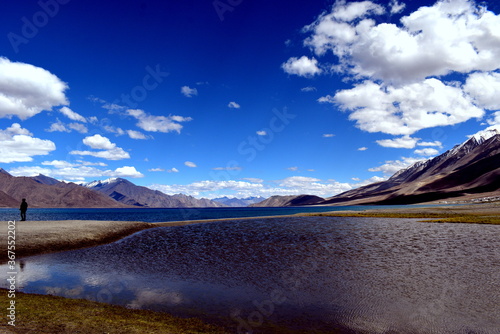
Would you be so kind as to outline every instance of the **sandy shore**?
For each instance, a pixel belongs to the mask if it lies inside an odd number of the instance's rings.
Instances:
[[[115,221],[80,221],[76,220],[58,221],[34,221],[16,222],[16,258],[26,256],[61,251],[95,246],[115,241],[139,231],[160,226],[179,226],[200,223],[228,220],[252,220],[274,217],[258,217],[252,218],[246,217],[244,218],[237,218],[210,220],[201,220],[155,223]],[[479,204],[456,206],[442,206],[419,208],[409,206],[401,209],[373,209],[362,211],[340,211],[330,212],[331,216],[339,215],[364,213],[362,214],[377,216],[382,213],[397,214],[409,214],[413,216],[421,214],[424,219],[426,214],[446,215],[455,214],[478,216],[486,216],[500,220],[500,203],[488,203],[486,204]],[[0,237],[2,249],[7,249],[8,222],[3,220],[0,224]],[[4,263],[8,260],[6,256],[0,259],[0,263]],[[283,215],[278,217],[282,219]]]

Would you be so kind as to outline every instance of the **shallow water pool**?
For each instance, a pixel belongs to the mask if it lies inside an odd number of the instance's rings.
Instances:
[[[175,227],[163,227],[142,231],[114,243],[87,249],[24,258],[19,269],[18,284],[23,292],[52,294],[74,298],[85,298],[129,307],[164,311],[181,316],[197,316],[225,326],[233,333],[252,333],[269,332],[270,324],[300,330],[337,330],[348,333],[500,333],[500,226],[469,224],[431,224],[409,219],[315,217],[277,218],[242,221],[236,220]],[[4,265],[0,269],[7,272]]]

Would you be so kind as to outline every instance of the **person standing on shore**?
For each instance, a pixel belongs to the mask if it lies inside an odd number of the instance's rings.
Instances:
[[[28,208],[28,204],[24,198],[23,197],[22,202],[20,206],[21,220],[22,221],[26,221],[26,213]]]

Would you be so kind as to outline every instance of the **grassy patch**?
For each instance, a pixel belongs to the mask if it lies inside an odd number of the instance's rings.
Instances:
[[[16,327],[7,325],[5,318],[0,325],[0,333],[2,328],[9,330],[14,333],[121,333],[127,334],[132,333],[170,333],[174,334],[207,333],[227,333],[224,329],[205,323],[199,319],[193,318],[186,319],[177,317],[164,313],[141,310],[132,310],[117,306],[78,299],[69,299],[61,297],[21,293],[16,292]],[[3,296],[7,296],[7,291],[0,288],[0,292]],[[6,303],[2,302],[2,308],[5,309]]]
[[[316,213],[306,214],[309,216],[341,217],[364,217],[387,218],[404,218],[427,219],[423,222],[438,222],[445,223],[443,222],[456,223],[468,223],[489,224],[500,225],[500,216],[496,215],[469,214],[437,212],[407,212],[403,213],[399,212],[361,212],[345,213],[328,212],[324,213]]]

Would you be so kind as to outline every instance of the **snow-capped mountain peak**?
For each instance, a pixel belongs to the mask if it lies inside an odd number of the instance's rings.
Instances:
[[[113,183],[119,180],[119,178],[109,178],[105,180],[96,180],[89,183],[84,184],[84,186],[88,188],[92,188],[98,186],[103,186],[107,184]]]

